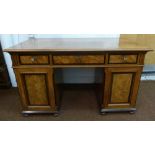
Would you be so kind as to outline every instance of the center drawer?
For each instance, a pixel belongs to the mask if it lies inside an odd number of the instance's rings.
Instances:
[[[105,60],[105,56],[103,55],[76,55],[78,56],[74,55],[67,55],[63,56],[53,56],[53,60],[54,64],[59,64],[57,65],[66,64],[104,64]]]
[[[23,65],[36,65],[34,64],[39,65],[40,64],[41,65],[45,65],[49,64],[49,56],[47,55],[21,55],[19,56],[20,64]]]

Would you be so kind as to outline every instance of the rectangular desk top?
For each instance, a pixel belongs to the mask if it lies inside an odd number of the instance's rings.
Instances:
[[[120,44],[120,40],[117,38],[71,38],[65,38],[67,39],[61,38],[56,38],[54,39],[30,39],[26,41],[4,50],[4,52],[10,52],[8,53],[17,52],[53,52],[51,51],[58,52],[58,53],[62,51],[70,52],[71,51],[94,51],[107,51],[105,52],[112,51],[119,51],[117,52],[126,51],[136,51],[143,52],[152,51],[152,49],[151,48],[138,45],[138,43],[134,42],[128,42],[128,40],[124,40],[124,44]]]

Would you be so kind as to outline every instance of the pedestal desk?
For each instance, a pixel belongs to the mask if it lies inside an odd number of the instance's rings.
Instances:
[[[144,64],[144,59],[146,52],[151,51],[150,48],[138,46],[136,43],[129,43],[121,45],[119,43],[117,40],[109,38],[82,38],[80,39],[31,39],[10,48],[4,50],[5,52],[9,52],[11,55],[13,63],[13,68],[15,73],[23,109],[22,112],[24,114],[35,113],[50,113],[57,114],[59,111],[60,95],[58,85],[56,85],[54,75],[56,69],[71,68],[78,67],[83,68],[87,67],[100,68],[103,72],[103,81],[100,85],[100,89],[101,91],[97,94],[101,94],[98,102],[100,105],[100,113],[113,112],[117,112],[125,111],[134,112],[136,109],[136,102],[142,69]]]

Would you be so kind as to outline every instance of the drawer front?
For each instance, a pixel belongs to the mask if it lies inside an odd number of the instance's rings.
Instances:
[[[60,64],[58,65],[65,64],[75,64],[80,63],[80,60],[78,56],[53,56],[53,63],[56,64]]]
[[[45,65],[49,64],[49,56],[47,55],[21,55],[23,56],[19,56],[20,62],[20,64],[25,65],[32,65],[39,64],[42,65],[40,64]]]
[[[105,56],[103,55],[94,55],[96,56],[92,55],[86,55],[88,56],[83,56],[79,57],[81,58],[81,63],[86,64],[104,64],[105,60]]]
[[[60,64],[58,65],[65,64],[104,64],[105,60],[105,59],[104,55],[79,55],[81,56],[77,55],[79,56],[53,56],[54,65],[55,64]]]
[[[130,64],[134,63],[133,64],[137,63],[137,57],[139,56],[135,55],[125,55],[127,54],[119,55],[115,55],[111,54],[113,55],[109,55],[109,63],[112,64],[128,64],[132,63]]]

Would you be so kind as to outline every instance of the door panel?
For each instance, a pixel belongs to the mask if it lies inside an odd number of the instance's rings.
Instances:
[[[104,101],[102,107],[105,108],[130,108],[135,107],[136,101],[139,85],[142,68],[143,67],[137,67],[121,68],[117,67],[119,68],[106,68],[105,71],[105,80],[104,97]]]
[[[29,75],[29,74],[27,75],[25,74],[23,75],[25,80],[25,85],[27,92],[29,101],[29,105],[49,105],[48,95],[47,93],[46,78],[46,74],[33,74]]]
[[[33,110],[31,111],[46,110],[55,111],[56,109],[55,99],[54,95],[53,78],[53,70],[50,68],[27,68],[21,69],[23,68],[17,68],[19,69],[15,69],[16,76],[18,84],[19,91],[22,101],[24,110]]]
[[[60,65],[65,64],[104,64],[105,60],[105,56],[103,55],[76,55],[76,56],[74,55],[70,56],[72,55],[68,55],[66,56],[53,56],[53,60],[54,64]]]
[[[132,82],[133,74],[131,73],[120,73],[122,74],[118,73],[116,73],[112,74],[113,78],[112,76],[113,79],[112,82],[111,103],[128,103],[129,101],[130,89]]]

